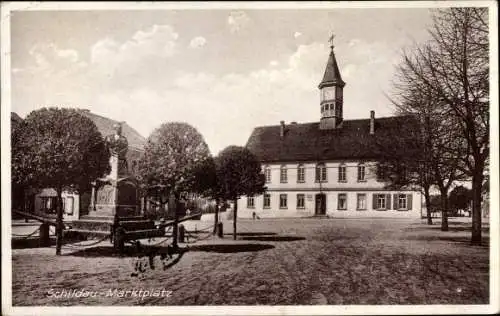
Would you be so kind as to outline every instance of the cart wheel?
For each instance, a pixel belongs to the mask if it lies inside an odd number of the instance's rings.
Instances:
[[[119,228],[115,230],[113,237],[113,245],[115,249],[121,253],[122,253],[124,249],[125,237],[125,232],[123,228]]]

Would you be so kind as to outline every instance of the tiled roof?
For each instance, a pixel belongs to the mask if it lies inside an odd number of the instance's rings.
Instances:
[[[108,135],[114,134],[113,124],[120,122],[112,119],[108,118],[98,115],[86,110],[81,110],[81,113],[92,120],[96,125],[98,129],[105,138]],[[126,123],[122,123],[122,135],[126,137],[130,147],[134,147],[140,149],[142,149],[146,141],[144,137]]]
[[[340,129],[321,130],[318,123],[290,124],[286,125],[284,136],[280,136],[281,125],[256,127],[249,138],[246,146],[263,162],[282,162],[354,159],[377,159],[382,149],[392,145],[391,150],[401,142],[391,141],[409,128],[417,128],[416,121],[410,116],[395,116],[375,119],[375,135],[369,135],[370,119],[344,120]]]

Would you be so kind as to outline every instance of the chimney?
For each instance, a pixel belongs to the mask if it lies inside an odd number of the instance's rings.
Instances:
[[[292,121],[291,123],[292,125],[296,125],[298,123],[296,121]]]
[[[284,137],[285,125],[285,121],[280,121],[280,137],[284,138],[282,137]]]
[[[371,110],[373,111],[370,111],[370,135],[374,135],[375,129],[375,111]]]

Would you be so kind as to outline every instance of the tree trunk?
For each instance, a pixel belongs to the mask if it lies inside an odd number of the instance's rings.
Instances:
[[[215,235],[217,231],[218,218],[219,212],[219,201],[217,198],[215,208],[214,222],[214,226],[213,233]]]
[[[175,194],[171,193],[169,199],[169,210],[171,206],[174,211],[174,219],[172,235],[173,240],[172,245],[174,249],[178,247],[178,202],[177,197]]]
[[[441,231],[447,231],[449,230],[448,221],[448,199],[446,190],[442,189],[440,190],[441,194],[441,200],[442,216],[441,227]]]
[[[472,183],[473,204],[472,207],[472,228],[471,243],[475,245],[480,245],[482,241],[482,230],[481,232],[482,224],[481,212],[482,192],[482,182],[483,178],[482,174],[483,170],[480,167],[473,176]]]
[[[233,219],[233,239],[236,240],[237,238],[237,198],[233,199],[234,206]]]
[[[425,186],[424,189],[424,193],[426,209],[427,221],[428,226],[433,224],[432,220],[431,203],[430,199],[431,199],[428,186]]]
[[[56,222],[56,255],[61,255],[61,251],[63,240],[63,217],[62,196],[62,188],[57,188],[56,191],[57,191],[56,206],[57,215]]]

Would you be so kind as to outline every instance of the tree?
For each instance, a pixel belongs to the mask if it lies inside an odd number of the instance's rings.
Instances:
[[[459,169],[472,179],[473,203],[473,214],[471,242],[475,244],[481,243],[481,193],[485,169],[487,167],[489,152],[489,47],[488,8],[464,8],[441,9],[436,11],[433,17],[433,25],[430,31],[431,40],[427,43],[418,46],[413,54],[406,54],[400,67],[400,72],[408,86],[408,91],[414,91],[416,87],[420,87],[427,91],[432,98],[430,103],[447,119],[441,123],[448,131],[454,135],[453,140],[465,142],[465,153],[460,156]]]
[[[453,209],[458,210],[463,210],[467,209],[472,198],[471,190],[470,190],[463,186],[457,186],[450,192],[449,199],[450,205]]]
[[[216,158],[216,172],[222,196],[227,200],[231,200],[234,204],[233,221],[233,239],[236,240],[237,224],[237,201],[242,195],[253,196],[251,195],[262,194],[265,190],[265,178],[261,171],[261,166],[256,156],[245,147],[235,146],[229,146],[222,150]]]
[[[174,247],[177,247],[177,233],[178,207],[180,195],[185,192],[202,193],[206,190],[207,182],[202,172],[211,159],[209,149],[201,134],[193,127],[185,123],[177,122],[163,124],[154,130],[148,138],[145,147],[145,151],[138,164],[138,177],[143,186],[147,188],[154,188],[158,193],[158,201],[162,206],[169,202],[169,210],[174,209],[174,218],[175,222],[173,231]],[[163,200],[161,196],[169,196],[168,200]]]
[[[62,194],[63,190],[80,192],[89,187],[90,182],[110,172],[109,160],[110,156],[103,138],[93,121],[82,115],[76,109],[58,108],[43,108],[31,112],[24,121],[22,128],[18,128],[13,138],[12,149],[12,178],[15,183],[27,185],[36,188],[53,188],[57,192],[56,249],[56,254],[60,256],[62,243],[63,223]]]
[[[432,218],[430,202],[430,189],[433,184],[433,178],[431,170],[429,169],[430,155],[430,147],[427,139],[422,132],[422,125],[418,115],[409,111],[402,109],[402,105],[392,100],[397,109],[397,114],[404,115],[397,122],[396,128],[398,132],[391,135],[389,146],[383,137],[375,139],[375,149],[379,158],[378,163],[374,166],[378,181],[385,181],[385,188],[393,190],[399,190],[409,188],[420,188],[424,194],[427,212],[427,223],[432,226]]]
[[[197,178],[200,179],[197,183],[198,187],[198,191],[201,192],[201,195],[215,200],[216,204],[215,206],[213,234],[215,234],[217,230],[218,219],[219,215],[219,209],[220,203],[224,198],[224,194],[220,185],[220,181],[217,177],[217,166],[214,159],[211,157],[203,164],[199,165],[196,171]]]

